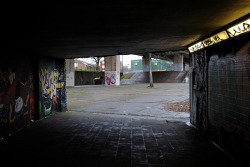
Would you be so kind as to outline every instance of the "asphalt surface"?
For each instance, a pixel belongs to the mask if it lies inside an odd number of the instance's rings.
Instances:
[[[91,87],[87,86],[80,86],[72,88],[68,88],[68,109],[71,111],[85,112],[108,115],[113,116],[133,116],[138,118],[142,117],[145,118],[162,119],[172,121],[180,121],[189,122],[189,113],[182,112],[164,111],[164,103],[167,103],[183,101],[189,98],[189,84],[177,83],[179,84],[166,83],[162,84],[158,83],[159,84],[154,84],[154,88],[147,88],[148,84],[127,85],[115,86],[95,86]]]

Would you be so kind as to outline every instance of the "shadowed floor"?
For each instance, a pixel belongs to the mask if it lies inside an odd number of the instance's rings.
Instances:
[[[224,164],[226,166],[234,166],[231,160],[222,152],[218,149],[204,136],[194,128],[189,126],[182,122],[169,122],[150,119],[141,119],[117,117],[112,117],[82,112],[67,112],[63,113],[58,113],[34,124],[22,130],[2,142],[2,150],[3,156],[0,157],[10,165],[41,166],[47,165],[68,166],[124,166],[128,167],[133,166],[198,166],[208,167]]]
[[[110,93],[105,106],[105,100],[98,96],[99,102],[104,106],[98,109],[103,112],[98,112],[96,105],[98,105],[96,101],[85,103],[75,105],[75,110],[55,114],[25,127],[8,138],[1,140],[1,160],[9,166],[23,165],[24,166],[49,166],[53,165],[60,166],[74,166],[127,167],[135,166],[144,167],[162,166],[169,167],[182,166],[199,167],[201,166],[206,167],[217,166],[222,163],[225,166],[235,166],[232,160],[228,158],[225,154],[212,144],[209,139],[192,126],[188,126],[187,117],[179,117],[176,119],[166,118],[167,114],[160,110],[159,106],[163,98],[170,100],[170,97],[183,96],[176,91],[169,89],[150,89],[140,90],[138,87],[135,95],[131,95],[119,103],[124,107],[130,104],[139,108],[134,110],[137,115],[132,115],[132,110],[127,114],[120,114],[118,101],[124,98],[124,92],[127,94],[132,90],[124,90],[120,87],[118,92],[114,91],[116,98]],[[72,99],[72,91],[80,95],[75,95],[76,100],[86,99],[91,101],[91,96],[84,96],[91,88],[84,90],[86,88],[71,88],[68,93]],[[143,107],[146,109],[145,114],[149,114],[156,108],[158,115],[154,113],[149,116],[142,116],[138,115]],[[112,107],[118,111],[108,111],[105,115],[105,110],[108,110],[110,102],[115,102]],[[152,105],[149,112],[147,99],[149,99],[152,94]],[[104,94],[99,87],[94,94],[99,91],[99,94]],[[103,91],[112,90],[103,86]],[[167,95],[163,96],[165,91],[169,91]],[[163,119],[159,114],[163,112]],[[68,103],[72,108],[72,103]],[[82,90],[82,96],[79,94]],[[173,92],[171,96],[170,92]]]

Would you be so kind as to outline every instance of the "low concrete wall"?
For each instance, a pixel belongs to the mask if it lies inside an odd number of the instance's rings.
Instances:
[[[182,83],[188,73],[187,71],[183,72],[177,71],[158,71],[160,72],[155,72],[151,73],[153,74],[153,82],[156,83]]]
[[[170,71],[157,71],[152,73],[153,77],[153,82],[156,83],[179,83],[183,82],[184,78],[187,76],[188,72]],[[144,83],[148,83],[149,81],[149,72],[137,72],[139,73],[135,73],[130,79],[123,79],[121,80],[121,84],[129,84]]]
[[[104,84],[104,80],[105,74],[104,72],[95,72],[79,71],[75,71],[75,85],[91,85],[100,84]],[[103,78],[99,80],[95,80],[95,78]]]

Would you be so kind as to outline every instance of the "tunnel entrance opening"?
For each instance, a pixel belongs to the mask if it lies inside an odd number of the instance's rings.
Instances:
[[[127,116],[139,116],[155,118],[170,119],[174,119],[181,118],[189,112],[189,103],[188,99],[189,95],[188,90],[188,77],[189,60],[187,51],[176,51],[172,52],[152,53],[140,55],[122,55],[105,57],[99,61],[100,71],[96,71],[92,72],[84,70],[79,71],[80,66],[86,66],[87,62],[97,65],[92,58],[84,58],[74,59],[75,83],[78,87],[84,85],[96,85],[97,83],[108,86],[115,85],[122,85],[116,88],[112,87],[110,88],[105,86],[97,88],[96,86],[92,92],[89,86],[86,88],[82,87],[83,90],[77,90],[88,94],[71,101],[75,104],[70,105],[70,97],[68,101],[68,109],[79,111],[83,110],[92,113]],[[158,83],[152,90],[148,89],[148,85],[145,83],[151,83],[149,84]],[[81,106],[75,103],[79,100],[88,102],[87,104],[79,103]],[[73,91],[69,90],[68,96],[74,98],[71,94]]]
[[[126,55],[108,56],[103,59],[100,59],[100,71],[91,72],[84,70],[79,72],[79,68],[83,68],[82,66],[86,66],[87,62],[97,66],[93,59],[94,58],[81,58],[72,60],[74,63],[74,81],[78,88],[68,88],[68,109],[76,111],[86,111],[91,113],[102,114],[126,116],[140,116],[148,118],[175,119],[173,120],[184,119],[187,123],[189,120],[189,86],[188,78],[189,62],[188,51],[179,51],[173,51],[158,53],[152,53],[137,55]],[[93,88],[84,86],[82,85],[96,85],[97,82],[103,86]],[[148,88],[148,82],[151,85],[156,84],[153,89]],[[115,88],[114,85],[121,85]],[[88,80],[93,80],[93,83]],[[75,91],[78,95],[74,94]]]

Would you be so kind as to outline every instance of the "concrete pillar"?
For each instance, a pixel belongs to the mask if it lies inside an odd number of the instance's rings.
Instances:
[[[151,58],[150,60],[148,54],[147,56],[143,56],[142,61],[142,67],[143,65],[142,69],[143,67],[143,72],[147,72],[150,71],[150,62]]]
[[[175,55],[174,58],[173,70],[176,71],[183,71],[184,67],[183,69],[183,55]]]
[[[109,56],[104,58],[105,64],[105,85],[120,85],[120,55],[116,55],[118,56]]]
[[[153,82],[152,67],[152,60],[151,53],[149,53],[149,85],[150,83],[149,87],[152,87],[150,88],[154,87]]]
[[[74,59],[65,59],[66,77],[66,86],[75,86],[75,79],[74,64]]]

